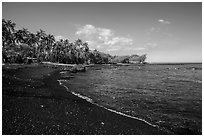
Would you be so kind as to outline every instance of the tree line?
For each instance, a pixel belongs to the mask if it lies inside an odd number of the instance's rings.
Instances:
[[[91,63],[96,64],[104,64],[111,63],[111,61],[117,56],[112,56],[108,54],[106,54],[97,50],[90,50],[88,46],[88,43],[84,42],[80,39],[78,39],[74,42],[71,42],[67,39],[61,39],[57,41],[55,39],[54,35],[50,34],[46,34],[46,32],[40,29],[40,30],[35,33],[30,32],[29,30],[24,28],[17,30],[16,29],[16,24],[9,20],[2,19],[2,55],[3,63],[27,63],[27,59],[29,58],[33,58],[37,59],[38,62],[46,61],[62,63],[71,64],[87,64]],[[146,60],[146,55],[145,58]]]

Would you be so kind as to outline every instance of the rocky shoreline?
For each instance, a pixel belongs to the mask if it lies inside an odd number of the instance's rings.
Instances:
[[[26,135],[36,135],[43,134],[52,135],[56,134],[87,135],[117,135],[121,134],[128,135],[146,135],[169,134],[145,123],[145,122],[133,119],[114,113],[90,103],[83,99],[77,97],[66,91],[64,87],[60,86],[57,80],[60,79],[60,72],[62,68],[56,66],[43,64],[39,65],[34,65],[20,66],[16,65],[15,67],[6,65],[3,66],[2,75],[3,88],[2,89],[2,134],[7,135],[17,135],[21,134]]]

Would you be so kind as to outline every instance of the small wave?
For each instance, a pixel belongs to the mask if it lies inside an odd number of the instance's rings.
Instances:
[[[61,82],[65,82],[68,80],[58,80],[59,84],[64,87],[66,88],[66,90],[70,92],[74,95],[78,97],[86,100],[86,101],[91,103],[102,108],[115,113],[123,116],[137,120],[142,121],[149,125],[153,127],[157,127],[157,128],[160,126],[152,124],[143,119],[137,117],[131,116],[115,110],[107,108],[94,102],[93,101],[91,98],[87,97],[82,95],[69,90],[67,86],[66,86]]]
[[[67,82],[69,80],[62,79],[60,80],[56,80],[60,83],[59,84],[63,86],[63,83],[61,82]]]
[[[143,119],[136,117],[128,115],[118,111],[111,109],[105,107],[95,103],[94,104],[107,110],[115,113],[126,117],[134,119],[145,122],[147,124],[154,127],[158,127],[158,125],[155,125],[150,123]]]
[[[76,96],[86,100],[87,101],[91,103],[93,103],[92,99],[88,97],[84,96],[74,92],[70,92]]]
[[[186,81],[197,83],[202,83],[202,81],[200,80],[183,80]]]
[[[174,77],[166,77],[170,80],[181,82],[191,82],[198,83],[202,83],[202,80],[198,80],[188,79],[181,79]],[[164,78],[162,79],[167,79],[165,78]]]
[[[189,82],[200,83],[202,83],[202,81],[201,80],[197,80],[185,79],[181,79],[177,81]]]
[[[192,80],[193,82],[198,83],[202,83],[202,81],[200,80]]]
[[[68,72],[66,71],[61,71],[60,74],[66,74]]]
[[[59,84],[64,87],[65,87],[67,91],[69,91],[74,95],[80,98],[84,99],[89,102],[92,103],[93,103],[93,100],[90,98],[82,95],[69,90],[67,86],[66,86],[61,82],[65,82],[68,80],[58,80]]]

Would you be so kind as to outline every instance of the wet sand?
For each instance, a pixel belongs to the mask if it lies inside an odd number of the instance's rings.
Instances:
[[[2,134],[7,135],[20,134],[35,135],[44,134],[51,135],[60,134],[83,135],[120,135],[118,134],[129,135],[133,134],[140,135],[170,134],[160,130],[156,127],[153,127],[144,122],[117,114],[90,103],[67,92],[65,88],[59,85],[57,80],[60,79],[60,72],[62,68],[50,65],[39,65],[15,65],[4,65],[2,72],[2,84],[3,82],[2,91]]]

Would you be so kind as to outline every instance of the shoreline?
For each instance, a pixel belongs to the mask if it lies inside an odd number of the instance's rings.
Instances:
[[[90,135],[117,135],[121,134],[128,135],[134,134],[137,135],[170,134],[153,127],[142,121],[126,117],[115,113],[90,103],[85,100],[78,97],[66,91],[64,87],[60,86],[57,80],[60,78],[60,69],[47,66],[40,65],[35,67],[22,68],[20,71],[16,70],[10,70],[8,71],[5,67],[3,70],[3,82],[2,113],[2,134],[62,134],[83,135],[81,134]],[[22,78],[25,81],[20,81],[12,79],[12,74],[13,76]],[[34,81],[33,83],[25,80],[30,79]],[[10,87],[6,82],[10,81]],[[35,75],[39,73],[40,72],[40,77]],[[44,72],[44,77],[41,76]],[[10,78],[5,76],[11,76]]]
[[[154,125],[143,119],[129,115],[115,110],[108,108],[105,107],[94,102],[93,101],[91,98],[85,96],[69,90],[69,88],[63,84],[62,83],[61,81],[65,81],[63,80],[58,80],[59,84],[64,87],[66,87],[64,88],[68,91],[66,92],[70,92],[74,95],[85,100],[90,103],[97,106],[102,107],[100,108],[105,109],[112,112],[117,114],[120,115],[130,118],[133,118],[131,119],[142,121],[147,124],[153,127],[155,127],[159,128],[159,127],[158,125]]]

